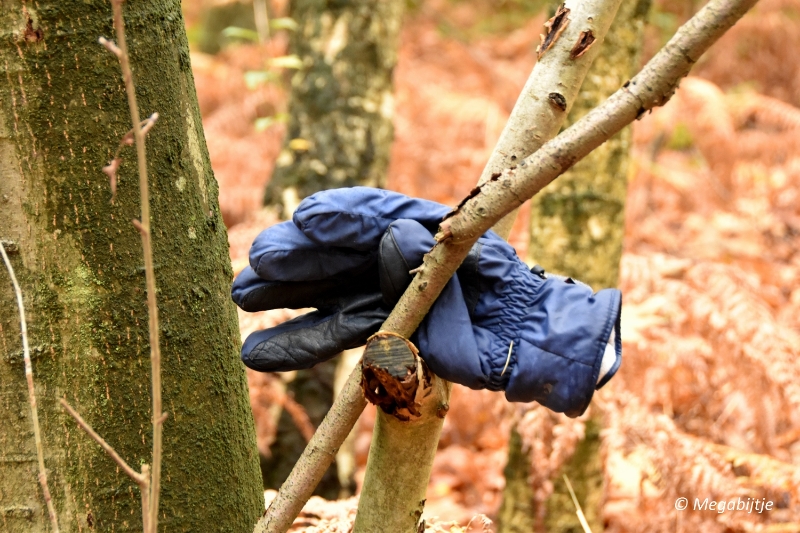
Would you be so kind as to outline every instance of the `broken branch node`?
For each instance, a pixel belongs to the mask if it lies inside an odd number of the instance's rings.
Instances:
[[[423,364],[419,357],[417,348],[407,339],[396,333],[385,331],[380,331],[368,339],[362,361],[362,377],[361,386],[367,400],[378,406],[385,412],[404,422],[420,416],[419,404],[416,400],[421,380],[424,388],[429,379],[420,379],[419,366]],[[422,373],[427,374],[426,367]]]

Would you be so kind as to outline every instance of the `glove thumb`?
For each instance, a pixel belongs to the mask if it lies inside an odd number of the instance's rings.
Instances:
[[[391,308],[395,305],[412,280],[414,275],[409,272],[422,264],[424,255],[434,246],[435,240],[429,231],[422,225],[414,220],[406,219],[401,219],[392,223],[383,234],[379,246],[379,273],[380,285],[384,304]]]

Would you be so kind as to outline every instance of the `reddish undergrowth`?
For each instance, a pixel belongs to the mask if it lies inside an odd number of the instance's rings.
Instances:
[[[713,48],[667,106],[636,122],[622,266],[624,363],[618,376],[597,395],[594,408],[604,414],[603,448],[606,488],[603,515],[608,532],[800,530],[800,289],[800,64],[794,56],[800,48],[800,4],[795,0],[765,0]],[[453,205],[472,188],[532,66],[543,15],[503,35],[456,37],[442,30],[444,20],[469,26],[492,1],[466,3],[431,0],[422,3],[405,23],[396,75],[396,134],[388,183],[395,190]],[[430,483],[427,513],[465,525],[479,512],[492,516],[499,508],[509,426],[517,418],[532,461],[537,501],[543,501],[552,489],[547,478],[569,457],[583,431],[583,422],[553,415],[537,407],[508,405],[501,395],[456,387]],[[284,54],[286,39],[280,36],[265,46],[234,46],[213,57],[193,54],[193,64],[213,167],[220,184],[222,213],[230,227],[231,255],[237,270],[246,264],[247,247],[257,232],[278,219],[258,207],[279,148],[283,132],[279,124],[259,133],[253,127],[254,119],[285,110],[286,91],[273,84],[249,91],[244,82],[244,71],[263,68],[264,57]],[[266,453],[274,431],[275,405],[285,401],[273,375],[249,375],[261,450]],[[728,500],[738,496],[771,499],[777,508],[766,514],[705,511],[675,512],[675,498]],[[334,531],[353,517],[350,501],[313,523],[305,522],[308,531]],[[243,335],[296,315],[292,310],[254,315],[240,314]],[[357,461],[364,468],[374,412],[368,409],[358,426]],[[689,2],[659,3],[660,10],[681,20],[692,12]],[[524,215],[515,227],[511,243],[524,252],[526,236]],[[659,39],[650,31],[647,49]]]

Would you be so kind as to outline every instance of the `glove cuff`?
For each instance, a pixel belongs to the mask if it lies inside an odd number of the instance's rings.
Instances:
[[[617,316],[617,320],[611,332],[611,337],[605,347],[597,383],[595,390],[599,390],[614,377],[614,376],[621,366],[622,352],[621,327],[621,313]]]
[[[572,417],[578,416],[586,410],[595,391],[609,381],[619,368],[621,361],[621,339],[619,334],[621,303],[621,292],[615,289],[606,289],[593,294],[588,287],[553,278],[545,281],[530,309],[535,309],[522,331],[511,360],[513,370],[506,386],[506,395],[509,401],[536,401],[556,412],[563,412]],[[613,344],[613,357],[606,357],[605,369],[603,363],[609,339]]]

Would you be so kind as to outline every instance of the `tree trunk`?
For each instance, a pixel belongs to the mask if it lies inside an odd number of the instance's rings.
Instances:
[[[0,0],[0,239],[14,242],[12,261],[25,296],[47,470],[62,531],[141,531],[140,499],[135,486],[57,404],[64,396],[132,466],[151,462],[150,373],[145,286],[140,236],[130,222],[140,214],[135,152],[124,147],[116,197],[112,204],[108,178],[101,172],[131,125],[118,60],[97,43],[98,36],[113,37],[110,3],[104,1]],[[239,335],[235,312],[229,296],[232,273],[227,253],[228,247],[198,111],[180,3],[174,0],[141,0],[124,4],[135,81],[143,117],[157,111],[162,116],[148,136],[154,254],[161,328],[165,422],[160,525],[162,530],[183,531],[249,531],[263,509],[256,445],[243,368],[238,359]],[[18,316],[10,283],[0,282],[0,502],[4,531],[36,532],[49,530],[37,479],[33,436],[26,400]]]
[[[553,479],[554,492],[545,503],[544,524],[542,530],[551,533],[580,533],[584,531],[576,513],[576,508],[563,478],[565,474],[572,485],[587,522],[594,533],[603,531],[602,509],[603,499],[603,464],[600,453],[600,417],[590,417],[585,424],[585,436],[577,445],[574,453]]]
[[[632,129],[626,127],[545,188],[532,199],[530,217],[529,261],[541,264],[547,271],[575,277],[597,289],[617,286],[624,233],[624,211]],[[599,55],[591,67],[567,122],[571,125],[608,97],[636,72],[639,62],[643,27],[649,10],[650,0],[623,0],[614,23],[606,37]],[[546,504],[545,530],[553,533],[582,531],[573,503],[562,478],[564,472],[569,477],[593,531],[603,531],[599,512],[602,499],[602,464],[599,459],[599,433],[590,429],[598,427],[599,421],[591,419],[587,423],[586,437],[578,446],[578,450],[553,480],[555,491]],[[531,522],[537,514],[533,505],[517,502],[512,483],[507,483],[509,489],[504,492],[503,508],[508,516],[504,521],[510,525],[527,519],[521,516],[510,518],[516,513],[526,515]],[[529,457],[521,453],[522,440],[510,439],[508,471],[531,469]],[[515,530],[499,528],[502,533]]]
[[[617,286],[624,227],[624,214],[631,135],[631,127],[626,127],[623,131],[611,138],[555,181],[546,187],[532,199],[530,217],[529,259],[540,264],[548,271],[575,277],[597,289]],[[638,70],[643,29],[651,0],[623,0],[616,19],[603,44],[600,53],[590,70],[567,120],[567,126],[573,124],[622,86]]]
[[[516,427],[512,426],[509,439],[507,464],[504,470],[505,486],[503,490],[503,497],[497,520],[497,531],[503,533],[530,533],[534,531],[535,519],[532,506],[534,502],[535,493],[530,478],[531,461],[527,452],[524,448],[522,438]]]
[[[288,217],[302,198],[321,190],[358,185],[381,187],[385,183],[393,133],[393,93],[392,72],[397,60],[397,50],[403,7],[400,1],[358,0],[330,3],[313,0],[295,0],[290,3],[290,16],[301,26],[293,35],[289,50],[303,61],[303,68],[293,76],[290,100],[290,122],[283,148],[267,189],[265,203],[276,206]],[[333,380],[340,357],[317,365],[314,369],[297,371],[297,377],[287,385],[287,392],[308,411],[313,424],[317,427],[333,403],[334,391]],[[290,417],[284,413],[280,416],[272,457],[261,459],[265,488],[278,488],[287,477],[306,445]],[[351,477],[342,471],[337,478],[337,464],[330,467],[313,493],[330,499],[353,493],[354,480],[350,479],[343,485],[340,477]]]
[[[358,185],[380,187],[385,183],[392,135],[393,102],[392,73],[397,60],[397,41],[401,24],[403,5],[402,1],[357,0],[330,2],[318,0],[292,0],[289,15],[301,25],[293,35],[289,53],[296,54],[304,66],[293,76],[289,112],[291,117],[286,137],[265,197],[265,203],[282,206],[284,214],[289,216],[300,199],[321,190]]]

